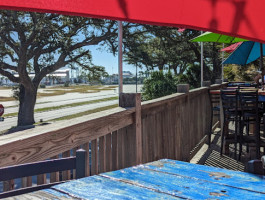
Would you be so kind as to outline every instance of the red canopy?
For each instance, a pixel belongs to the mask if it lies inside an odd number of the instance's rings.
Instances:
[[[242,42],[237,42],[239,43],[235,43],[227,47],[220,50],[220,51],[229,52],[227,53],[232,53],[238,46],[242,44]]]
[[[265,42],[265,1],[261,0],[162,0],[77,0],[0,0],[0,9],[8,9],[32,11],[45,12],[52,12],[71,15],[102,18],[150,24],[190,28],[209,31],[234,36],[240,37],[256,41]]]

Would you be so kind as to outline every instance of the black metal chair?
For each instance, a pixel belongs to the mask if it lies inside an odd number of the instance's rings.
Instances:
[[[6,181],[14,179],[19,178],[49,173],[68,170],[76,169],[76,178],[82,178],[86,176],[86,160],[87,154],[85,150],[79,149],[76,153],[75,157],[62,158],[30,163],[23,164],[11,166],[0,168],[0,181]],[[61,183],[60,181],[53,183],[24,188],[9,191],[0,193],[0,199],[23,194],[43,189],[49,188],[54,185]]]
[[[212,93],[211,90],[209,96],[210,94],[211,110],[211,116],[210,129],[208,133],[208,144],[210,148],[211,144],[211,139],[212,131],[213,121],[213,117],[220,117],[220,104],[221,100],[220,95],[219,93]]]
[[[238,109],[238,91],[234,89],[232,90],[221,90],[221,95],[223,114],[223,126],[221,136],[221,150],[220,154],[223,155],[223,152],[224,140],[228,141],[229,138],[230,142],[234,143],[235,147],[235,158],[236,156],[237,149],[238,135],[238,125],[240,117],[240,113]],[[229,134],[229,122],[231,122],[231,121],[235,123],[235,131],[234,135],[233,134]],[[230,137],[233,136],[235,136],[234,137]]]
[[[259,158],[260,154],[260,123],[262,115],[262,111],[259,106],[258,95],[258,91],[256,90],[240,90],[239,93],[240,109],[242,113],[240,123],[240,140],[239,145],[240,143],[239,150],[239,154],[238,159],[242,158],[241,157],[242,151],[242,146],[244,143],[248,145],[249,144],[254,144],[256,147],[256,158]],[[254,135],[250,136],[249,131],[249,126],[250,124],[254,124]],[[244,130],[243,132],[245,125],[246,127],[246,135],[244,135]]]

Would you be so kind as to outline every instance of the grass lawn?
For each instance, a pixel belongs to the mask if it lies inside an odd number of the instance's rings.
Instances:
[[[43,92],[38,92],[37,97],[37,98],[44,97],[52,96],[63,95],[69,93],[94,93],[99,92],[105,90],[112,90],[118,87],[116,86],[110,86],[98,85],[94,86],[86,85],[70,85],[69,87],[59,86],[47,88],[43,89]],[[2,97],[0,93],[0,102],[7,101],[13,101],[16,99],[13,97]],[[5,89],[12,89],[10,88],[4,87],[0,87],[0,90]]]

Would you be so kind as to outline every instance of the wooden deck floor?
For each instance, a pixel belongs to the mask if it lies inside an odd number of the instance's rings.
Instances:
[[[241,161],[236,160],[234,155],[235,151],[234,144],[229,145],[229,155],[225,155],[221,156],[220,153],[221,136],[221,132],[220,128],[217,128],[211,138],[212,142],[210,149],[207,144],[204,144],[198,153],[194,156],[190,162],[193,163],[211,166],[223,168],[238,171],[246,171],[246,165],[248,161],[254,159],[255,153],[255,151],[250,149],[249,153],[246,152],[246,148],[243,147],[243,149]],[[233,131],[234,127],[230,125],[229,129]]]

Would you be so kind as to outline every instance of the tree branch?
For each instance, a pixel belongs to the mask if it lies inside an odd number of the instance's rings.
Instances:
[[[19,54],[19,50],[13,42],[13,38],[12,40],[11,37],[8,38],[2,34],[1,33],[0,37],[3,41],[15,51],[18,56]]]
[[[0,68],[3,69],[7,69],[12,70],[17,72],[17,67],[3,62],[0,62]]]
[[[15,77],[14,75],[9,72],[4,70],[1,68],[0,69],[0,74],[7,77],[7,78],[13,82],[20,83],[20,78],[19,77]]]

